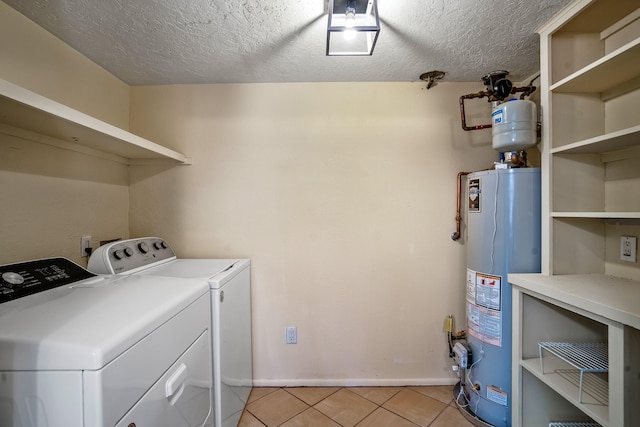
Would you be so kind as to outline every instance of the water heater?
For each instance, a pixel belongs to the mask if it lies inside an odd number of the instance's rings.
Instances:
[[[512,168],[471,173],[467,177],[467,277],[466,290],[467,344],[472,353],[463,383],[467,402],[466,409],[482,421],[498,427],[509,427],[511,423],[511,351],[512,320],[511,287],[507,278],[508,273],[540,272],[541,248],[540,217],[541,213],[540,168]]]

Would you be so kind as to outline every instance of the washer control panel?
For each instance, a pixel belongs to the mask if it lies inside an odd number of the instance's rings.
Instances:
[[[0,266],[0,303],[2,303],[61,286],[70,284],[82,280],[97,276],[65,258],[50,258],[5,265]]]
[[[105,274],[118,274],[136,271],[164,261],[176,259],[175,254],[167,242],[162,239],[155,237],[146,237],[144,238],[132,239],[113,242],[100,247],[92,254],[88,264],[88,269],[94,273]]]

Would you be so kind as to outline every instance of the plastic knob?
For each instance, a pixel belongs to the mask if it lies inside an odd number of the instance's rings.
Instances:
[[[124,253],[126,257],[130,257],[134,255],[134,253],[132,249],[128,247],[127,246],[124,250]]]
[[[123,250],[117,249],[119,250],[114,251],[113,254],[114,258],[117,260],[121,260],[125,255]]]
[[[144,242],[140,242],[138,245],[139,250],[144,254],[148,253],[149,249],[148,244]]]

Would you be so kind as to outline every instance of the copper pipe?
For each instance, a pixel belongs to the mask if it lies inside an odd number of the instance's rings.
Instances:
[[[467,131],[487,129],[492,127],[492,124],[487,124],[472,126],[466,126],[466,119],[464,101],[466,99],[470,99],[488,97],[488,102],[499,101],[503,100],[496,97],[495,93],[487,91],[482,91],[480,92],[474,93],[461,96],[459,100],[460,106],[461,122],[463,130]],[[536,90],[536,86],[528,85],[530,86],[518,87],[513,87],[510,92],[512,94],[522,92],[520,99],[524,99],[525,96],[529,96]]]
[[[484,125],[470,126],[466,126],[466,120],[464,102],[465,99],[481,98],[486,96],[490,96],[488,92],[477,92],[479,93],[470,94],[461,96],[459,100],[460,104],[460,108],[461,120],[463,130],[467,131],[484,129],[493,127],[491,124]]]
[[[520,99],[524,99],[525,96],[530,96],[536,90],[536,86],[534,86],[528,85],[530,86],[520,87],[516,87],[512,88],[511,93],[511,94],[515,94],[521,92]]]
[[[461,213],[462,181],[462,177],[467,175],[472,172],[459,172],[457,175],[457,197],[456,222],[456,231],[450,235],[453,241],[457,241],[461,236]]]

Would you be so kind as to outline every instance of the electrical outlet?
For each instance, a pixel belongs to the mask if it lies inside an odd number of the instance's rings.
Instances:
[[[636,263],[636,258],[637,238],[634,236],[621,236],[620,243],[620,259],[624,261],[632,262]]]
[[[285,340],[286,344],[296,344],[297,342],[297,328],[295,327],[289,326],[291,327],[286,327],[285,332]]]
[[[91,236],[82,236],[81,239],[81,257],[87,257],[90,255],[91,245]]]

